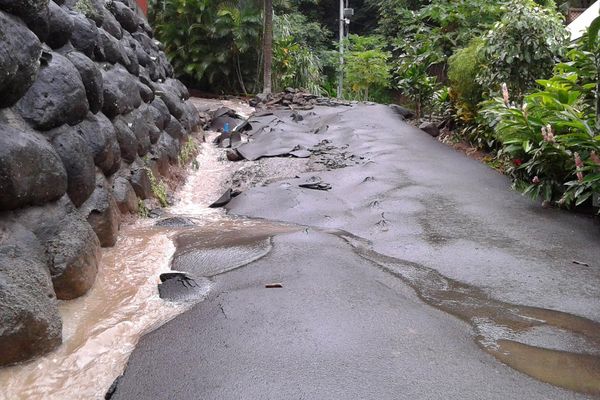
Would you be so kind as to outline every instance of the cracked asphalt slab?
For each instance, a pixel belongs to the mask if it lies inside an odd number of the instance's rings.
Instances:
[[[363,160],[344,168],[311,172],[251,189],[232,200],[228,207],[233,214],[314,227],[294,233],[273,229],[270,252],[245,266],[212,277],[213,285],[208,299],[141,339],[112,398],[131,399],[583,399],[598,396],[600,333],[600,281],[598,227],[589,217],[543,208],[511,191],[506,177],[436,141],[402,121],[386,106],[359,105],[336,109],[327,129],[315,134]],[[316,175],[332,189],[315,191],[297,186]],[[330,118],[333,109],[316,109],[314,113]],[[265,288],[276,281],[283,288]],[[199,276],[198,265],[189,265]]]

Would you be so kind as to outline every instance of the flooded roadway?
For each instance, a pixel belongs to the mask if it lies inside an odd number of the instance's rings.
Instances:
[[[294,193],[289,183],[274,183],[275,191],[259,187],[249,205],[262,211],[244,210],[244,198],[237,206],[241,213],[287,221],[283,223],[232,216],[207,207],[224,189],[223,185],[233,174],[232,164],[220,161],[220,151],[204,143],[198,160],[200,169],[192,174],[178,196],[180,201],[168,210],[170,215],[190,217],[196,226],[176,228],[153,227],[153,221],[141,221],[126,227],[116,248],[104,250],[103,269],[93,290],[86,297],[60,305],[65,319],[65,344],[56,352],[32,363],[0,371],[0,381],[9,398],[102,398],[108,386],[122,371],[140,336],[188,310],[142,340],[115,395],[115,399],[186,398],[370,398],[374,399],[465,398],[581,399],[600,394],[600,323],[571,313],[494,298],[488,291],[445,275],[424,263],[379,253],[369,240],[398,234],[394,212],[380,213],[390,198],[370,194],[361,207],[343,203],[352,197],[342,192],[342,200],[303,190],[317,199],[297,196],[289,207],[286,197]],[[161,301],[155,287],[160,273],[167,271],[172,258],[173,268],[211,279],[206,288],[207,300],[193,308]],[[377,214],[375,228],[361,229],[358,213],[364,209]],[[341,213],[352,231],[366,233],[362,237],[334,228]],[[358,181],[375,182],[383,175],[362,168]],[[515,370],[509,370],[468,344],[473,338],[481,349]],[[445,244],[454,242],[443,224],[428,228],[440,230]],[[265,291],[265,283],[282,282],[282,290]],[[353,199],[361,197],[364,188],[352,186]],[[331,180],[336,188],[346,184],[343,177]],[[581,393],[565,391],[540,382],[544,382]],[[294,218],[279,209],[288,207]],[[530,380],[517,370],[540,381]],[[429,306],[444,313],[432,313]]]

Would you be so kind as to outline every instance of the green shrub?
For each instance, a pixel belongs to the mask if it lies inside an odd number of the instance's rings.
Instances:
[[[366,36],[350,35],[347,45],[347,50],[344,55],[344,71],[345,85],[351,92],[349,97],[364,100],[369,100],[372,98],[370,92],[374,89],[379,91],[390,86],[391,77],[390,68],[388,61],[391,56],[389,52],[383,50],[384,44],[383,39],[378,36]]]
[[[454,104],[456,110],[457,116],[462,122],[469,123],[475,119],[478,109],[478,105],[483,99],[483,89],[480,83],[476,79],[481,67],[483,61],[481,51],[483,46],[483,42],[480,38],[472,41],[468,47],[457,50],[449,59],[448,77],[450,85],[450,96]]]
[[[555,63],[563,53],[569,37],[560,15],[556,11],[540,7],[530,0],[513,0],[507,4],[505,13],[502,18],[484,38],[485,42],[483,48],[484,57],[486,61],[484,67],[478,76],[478,82],[491,93],[497,92],[502,84],[506,82],[514,100],[520,100],[527,91],[535,87],[536,79],[543,79],[551,76]]]
[[[396,85],[403,95],[407,97],[414,105],[417,118],[419,118],[427,111],[431,112],[432,108],[433,96],[437,89],[438,85],[436,78],[429,75],[428,70],[430,66],[439,61],[438,53],[433,51],[425,44],[404,45],[404,53],[396,60],[397,66],[395,72]]]
[[[594,115],[584,112],[583,92],[575,90],[578,79],[576,74],[572,74],[558,75],[549,80],[537,81],[544,89],[525,96],[522,108],[498,98],[488,102],[483,112],[493,126],[497,139],[504,145],[501,153],[511,161],[512,165],[507,171],[512,177],[516,188],[526,194],[565,205],[580,204],[600,189],[600,159],[595,155],[600,153],[600,138],[594,129],[595,120]]]
[[[319,95],[322,93],[321,85],[322,83],[321,68],[321,63],[314,53],[308,48],[295,41],[292,36],[286,36],[275,41],[273,49],[273,83],[276,91],[280,91],[288,87],[305,89],[314,94]]]

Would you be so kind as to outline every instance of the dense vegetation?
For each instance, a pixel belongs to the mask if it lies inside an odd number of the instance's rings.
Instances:
[[[437,120],[450,131],[449,140],[466,141],[488,152],[494,164],[512,177],[516,188],[528,194],[565,206],[584,203],[600,189],[600,170],[598,81],[600,62],[597,29],[593,27],[587,38],[573,45],[565,28],[563,13],[567,6],[588,6],[590,1],[514,0],[350,0],[350,6],[356,9],[345,44],[344,65],[344,97],[348,99],[399,102],[414,108],[418,117]],[[177,72],[192,86],[219,93],[256,93],[261,90],[262,46],[262,0],[157,0],[151,17]],[[273,88],[277,91],[289,86],[304,88],[314,93],[336,95],[339,66],[337,47],[338,2],[321,0],[274,0]]]

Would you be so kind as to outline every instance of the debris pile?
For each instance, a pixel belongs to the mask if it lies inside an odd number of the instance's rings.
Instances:
[[[299,89],[287,88],[282,92],[270,95],[260,94],[249,102],[250,105],[259,109],[280,109],[303,110],[310,110],[317,106],[341,106],[339,105],[349,106],[351,103],[325,97],[318,96]]]

